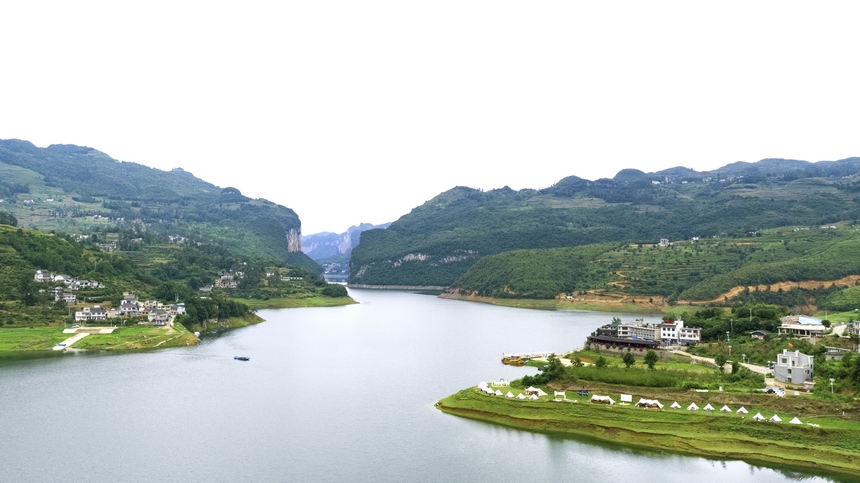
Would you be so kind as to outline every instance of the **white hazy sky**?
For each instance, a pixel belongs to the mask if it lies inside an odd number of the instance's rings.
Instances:
[[[590,179],[612,176],[625,167],[653,171],[680,165],[700,170],[771,157],[819,161],[860,155],[860,43],[857,39],[858,6],[852,2],[766,1],[423,1],[182,1],[110,2],[29,0],[3,3],[0,15],[0,138],[22,138],[42,147],[59,143],[91,146],[119,159],[168,170],[178,166],[215,185],[237,187],[248,196],[268,199],[294,209],[302,220],[304,233],[341,232],[353,224],[391,222],[441,192],[458,185],[482,188],[546,188],[568,174]]]

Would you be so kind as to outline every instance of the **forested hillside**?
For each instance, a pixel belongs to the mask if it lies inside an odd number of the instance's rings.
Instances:
[[[319,271],[319,266],[301,252],[299,217],[290,209],[262,199],[248,199],[236,188],[219,188],[177,168],[168,172],[133,163],[120,162],[92,148],[68,145],[54,145],[40,149],[27,141],[0,139],[0,211],[13,214],[21,227],[80,234],[105,233],[126,230],[184,237],[200,243],[214,243],[246,256],[264,258]]]
[[[187,322],[194,324],[207,319],[243,315],[250,310],[248,306],[235,300],[264,300],[280,298],[346,297],[343,286],[330,286],[317,274],[307,269],[287,266],[264,259],[247,256],[238,256],[226,249],[213,244],[200,245],[174,241],[149,233],[122,232],[103,238],[95,235],[80,239],[0,224],[0,317],[0,327],[55,326],[70,322],[71,313],[98,304],[105,308],[118,307],[125,292],[134,293],[140,300],[179,301],[184,303],[188,310]],[[37,270],[43,270],[54,276],[88,281],[86,286],[70,286],[67,282],[54,280],[36,281]],[[227,284],[222,288],[212,286],[226,277],[236,285]],[[75,295],[73,303],[64,301],[63,293]],[[117,247],[109,253],[104,250],[106,244]],[[197,290],[208,286],[205,293]]]
[[[362,234],[361,243],[353,252],[350,264],[350,282],[354,284],[387,285],[452,285],[481,258],[513,250],[570,247],[602,243],[655,244],[663,237],[672,241],[714,237],[746,237],[764,230],[786,226],[816,227],[860,218],[860,181],[860,157],[840,161],[812,163],[788,160],[764,160],[757,163],[735,163],[712,172],[697,172],[684,168],[675,168],[657,173],[623,170],[614,178],[591,181],[571,176],[544,190],[513,190],[508,187],[487,192],[460,186],[441,194],[393,223],[385,230],[370,230]],[[677,292],[677,285],[668,294]]]
[[[857,289],[845,289],[860,281],[860,233],[853,227],[841,226],[836,228],[794,229],[767,230],[753,237],[705,239],[676,242],[668,245],[611,243],[552,249],[517,250],[484,257],[452,285],[463,293],[487,297],[549,299],[565,294],[575,297],[586,294],[627,297],[630,301],[661,297],[666,302],[765,303],[796,307],[814,303],[822,309],[841,310],[858,307]]]

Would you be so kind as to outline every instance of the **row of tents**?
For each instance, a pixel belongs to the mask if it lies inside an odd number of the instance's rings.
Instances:
[[[493,390],[486,382],[482,382],[477,385],[479,390],[489,395],[500,396],[522,400],[536,400],[548,394],[539,388],[531,387],[525,389],[522,393],[515,395],[509,390],[505,395],[499,389]],[[663,409],[664,405],[657,400],[640,398],[635,407],[651,409]],[[593,403],[613,405],[617,402],[609,396],[592,395],[589,402]],[[565,392],[554,391],[554,396],[556,399],[561,398],[567,399]],[[757,421],[763,421],[767,419],[760,413],[758,413],[751,418]],[[700,409],[694,402],[685,408],[689,411],[695,411]],[[774,422],[782,422],[782,420],[776,413],[767,421]],[[800,425],[804,424],[795,416],[788,424]],[[733,412],[729,405],[725,405],[718,411],[730,413]],[[709,402],[701,409],[707,411],[714,411],[715,409]],[[749,411],[742,406],[735,413],[746,415]],[[680,409],[683,407],[676,401],[668,407],[675,409]]]
[[[515,398],[521,400],[529,399],[530,400],[537,400],[543,396],[547,396],[548,394],[539,388],[530,387],[524,390],[524,393],[521,393],[515,396],[510,390],[504,395],[499,389],[493,390],[486,382],[482,382],[477,385],[477,389],[489,395],[500,396],[504,396],[508,398]]]
[[[659,409],[663,409],[663,404],[656,400],[640,398],[636,405],[637,407]],[[614,400],[608,396],[593,395],[589,402],[601,404],[615,404]],[[688,411],[694,411],[699,410],[699,406],[692,402],[687,408]],[[774,422],[782,422],[782,420],[776,413],[767,421]],[[752,419],[758,421],[763,421],[767,419],[758,412]],[[800,425],[804,424],[795,416],[788,424]],[[729,405],[724,405],[719,412],[733,412]],[[716,409],[709,403],[701,409],[708,411],[713,411]],[[748,414],[748,411],[742,406],[735,412],[738,414]],[[676,401],[669,407],[673,409],[679,409],[683,407]]]

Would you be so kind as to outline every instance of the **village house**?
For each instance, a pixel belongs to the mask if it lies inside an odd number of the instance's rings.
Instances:
[[[784,349],[782,354],[777,356],[777,360],[773,367],[774,376],[778,381],[796,384],[803,384],[804,382],[813,380],[814,371],[813,356],[803,354],[798,351],[789,352],[788,349]]]
[[[49,282],[53,281],[53,275],[50,271],[46,270],[37,270],[35,276],[35,282]]]
[[[821,320],[816,318],[802,315],[791,315],[780,318],[781,324],[779,328],[779,334],[800,337],[819,337],[823,336],[826,330]]]
[[[223,277],[215,280],[215,288],[237,288],[238,286],[237,282],[231,278],[227,279]]]
[[[824,354],[825,360],[829,361],[834,360],[841,360],[847,353],[851,352],[849,349],[826,346],[825,347],[826,352]]]
[[[148,321],[157,325],[164,325],[169,319],[169,314],[167,311],[158,309],[159,310],[153,310],[148,313]]]
[[[764,340],[770,333],[770,331],[764,330],[756,330],[750,332],[751,339]]]
[[[86,307],[81,311],[75,313],[75,322],[98,321],[102,321],[106,320],[108,316],[108,311],[98,305],[92,307]]]
[[[66,304],[76,304],[76,295],[71,293],[64,293],[61,295],[59,294],[55,295],[55,301],[63,300]]]
[[[697,328],[685,327],[683,319],[676,321],[665,321],[659,325],[660,335],[660,340],[667,345],[685,345],[689,343],[698,343],[701,339],[701,329]]]
[[[117,311],[118,315],[123,316],[135,316],[140,314],[140,310],[136,302],[124,299],[120,302],[120,306]]]

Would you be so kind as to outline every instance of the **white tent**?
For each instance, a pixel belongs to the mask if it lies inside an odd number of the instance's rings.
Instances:
[[[713,411],[714,409],[714,407],[709,404],[708,404],[702,409],[708,411]]]
[[[646,408],[657,408],[662,409],[663,405],[657,400],[652,400],[640,398],[636,405],[637,407]]]
[[[730,408],[726,405],[725,405],[719,410],[722,412],[732,412]]]
[[[534,394],[529,397],[530,400],[537,400],[540,398],[535,394]]]
[[[695,403],[691,403],[687,408],[687,410],[692,410],[694,411],[699,409],[699,408]]]
[[[794,417],[790,422],[790,424],[797,425],[802,425],[803,423],[796,417]]]
[[[591,399],[590,398],[590,402],[595,403],[607,404],[614,405],[615,401],[611,398],[609,396],[605,396],[593,395]]]
[[[522,400],[526,399],[526,395],[525,397],[521,392],[516,398],[520,400]]]
[[[753,415],[753,419],[757,421],[762,421],[766,419],[760,414],[762,413],[757,413],[754,417]]]
[[[505,396],[505,397],[509,398],[513,398],[515,397],[513,393],[509,391]]]
[[[500,390],[496,390],[494,394],[496,395],[494,396],[502,396],[503,394]]]
[[[669,407],[675,409],[681,408],[681,405],[676,401]]]
[[[770,418],[769,421],[772,422],[782,422],[781,418],[777,417],[779,416],[775,414],[775,415]]]
[[[488,386],[487,382],[483,381],[476,386],[480,389],[483,389],[487,387],[489,387]]]
[[[537,388],[537,393],[535,393],[539,396],[547,396],[547,393],[542,390],[539,388]]]
[[[746,408],[742,406],[742,407],[737,410],[737,413],[742,414],[748,414],[748,410],[744,409]]]
[[[482,390],[486,393],[489,394],[494,394],[494,391],[488,387],[486,387]]]
[[[524,390],[525,393],[530,395],[538,393],[539,389],[532,386],[530,386]]]

